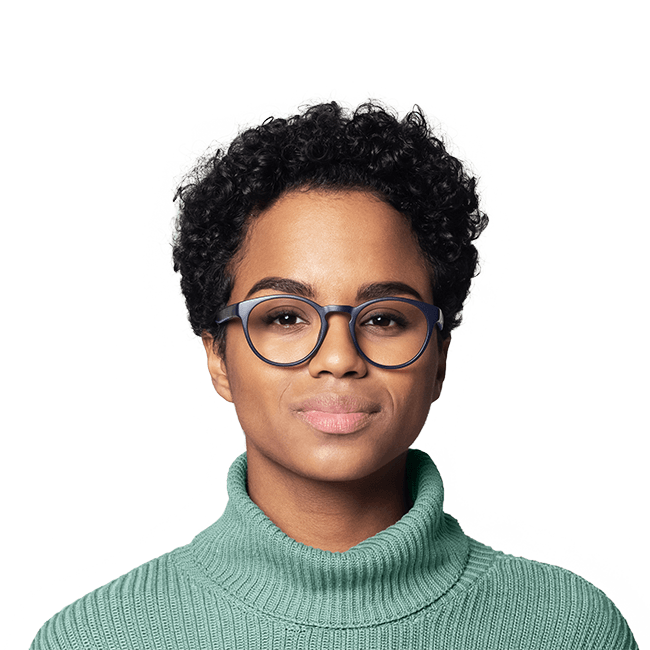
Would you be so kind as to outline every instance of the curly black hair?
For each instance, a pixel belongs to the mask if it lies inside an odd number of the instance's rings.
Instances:
[[[466,173],[461,162],[447,152],[442,141],[434,136],[421,109],[417,106],[400,121],[393,111],[376,102],[364,103],[351,112],[333,102],[314,105],[289,119],[269,118],[259,126],[242,131],[225,151],[221,150],[201,160],[180,185],[174,198],[180,202],[173,242],[174,269],[181,272],[181,285],[193,330],[198,335],[208,332],[218,341],[222,355],[225,351],[225,326],[215,325],[215,313],[228,304],[234,281],[233,259],[241,248],[251,219],[275,202],[283,193],[295,189],[361,189],[379,196],[407,218],[431,269],[434,302],[444,313],[443,339],[460,324],[462,307],[478,267],[478,252],[472,243],[486,227],[489,218],[479,210],[475,179]]]

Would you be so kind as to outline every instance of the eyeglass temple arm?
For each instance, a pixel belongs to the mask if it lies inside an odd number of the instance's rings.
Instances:
[[[218,312],[215,319],[217,324],[221,324],[235,317],[239,317],[239,304],[236,304],[225,307]]]

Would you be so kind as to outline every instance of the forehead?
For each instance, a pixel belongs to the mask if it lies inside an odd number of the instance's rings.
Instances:
[[[235,280],[232,298],[236,301],[242,300],[253,285],[266,277],[283,277],[307,283],[314,286],[318,300],[340,302],[355,293],[359,286],[375,282],[401,282],[413,286],[425,300],[431,301],[431,276],[423,255],[406,218],[389,205],[373,195],[363,191],[326,191],[302,190],[286,194],[252,222],[235,271]]]

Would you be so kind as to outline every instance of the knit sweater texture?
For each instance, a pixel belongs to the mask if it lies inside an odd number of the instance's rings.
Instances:
[[[246,453],[234,460],[228,475],[228,504],[221,518],[194,538],[191,543],[144,564],[70,604],[43,625],[32,643],[31,650],[268,650],[301,649],[366,650],[639,650],[627,623],[612,602],[589,582],[566,570],[498,552],[466,536],[455,519],[443,512],[443,484],[431,457],[422,451],[408,450],[407,481],[413,506],[397,523],[342,553],[326,551],[301,544],[284,534],[248,497]]]

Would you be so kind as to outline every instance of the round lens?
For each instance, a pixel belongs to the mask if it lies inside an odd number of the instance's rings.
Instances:
[[[397,300],[383,300],[370,305],[358,315],[355,325],[355,333],[359,347],[370,360],[381,365],[396,366],[407,363],[417,355],[426,341],[427,331],[427,320],[425,314],[415,305]]]
[[[321,325],[319,314],[311,305],[300,300],[288,298],[274,298],[261,302],[253,308],[248,319],[248,332],[252,345],[260,355],[269,361],[286,364],[298,361],[309,355],[317,344]]]

